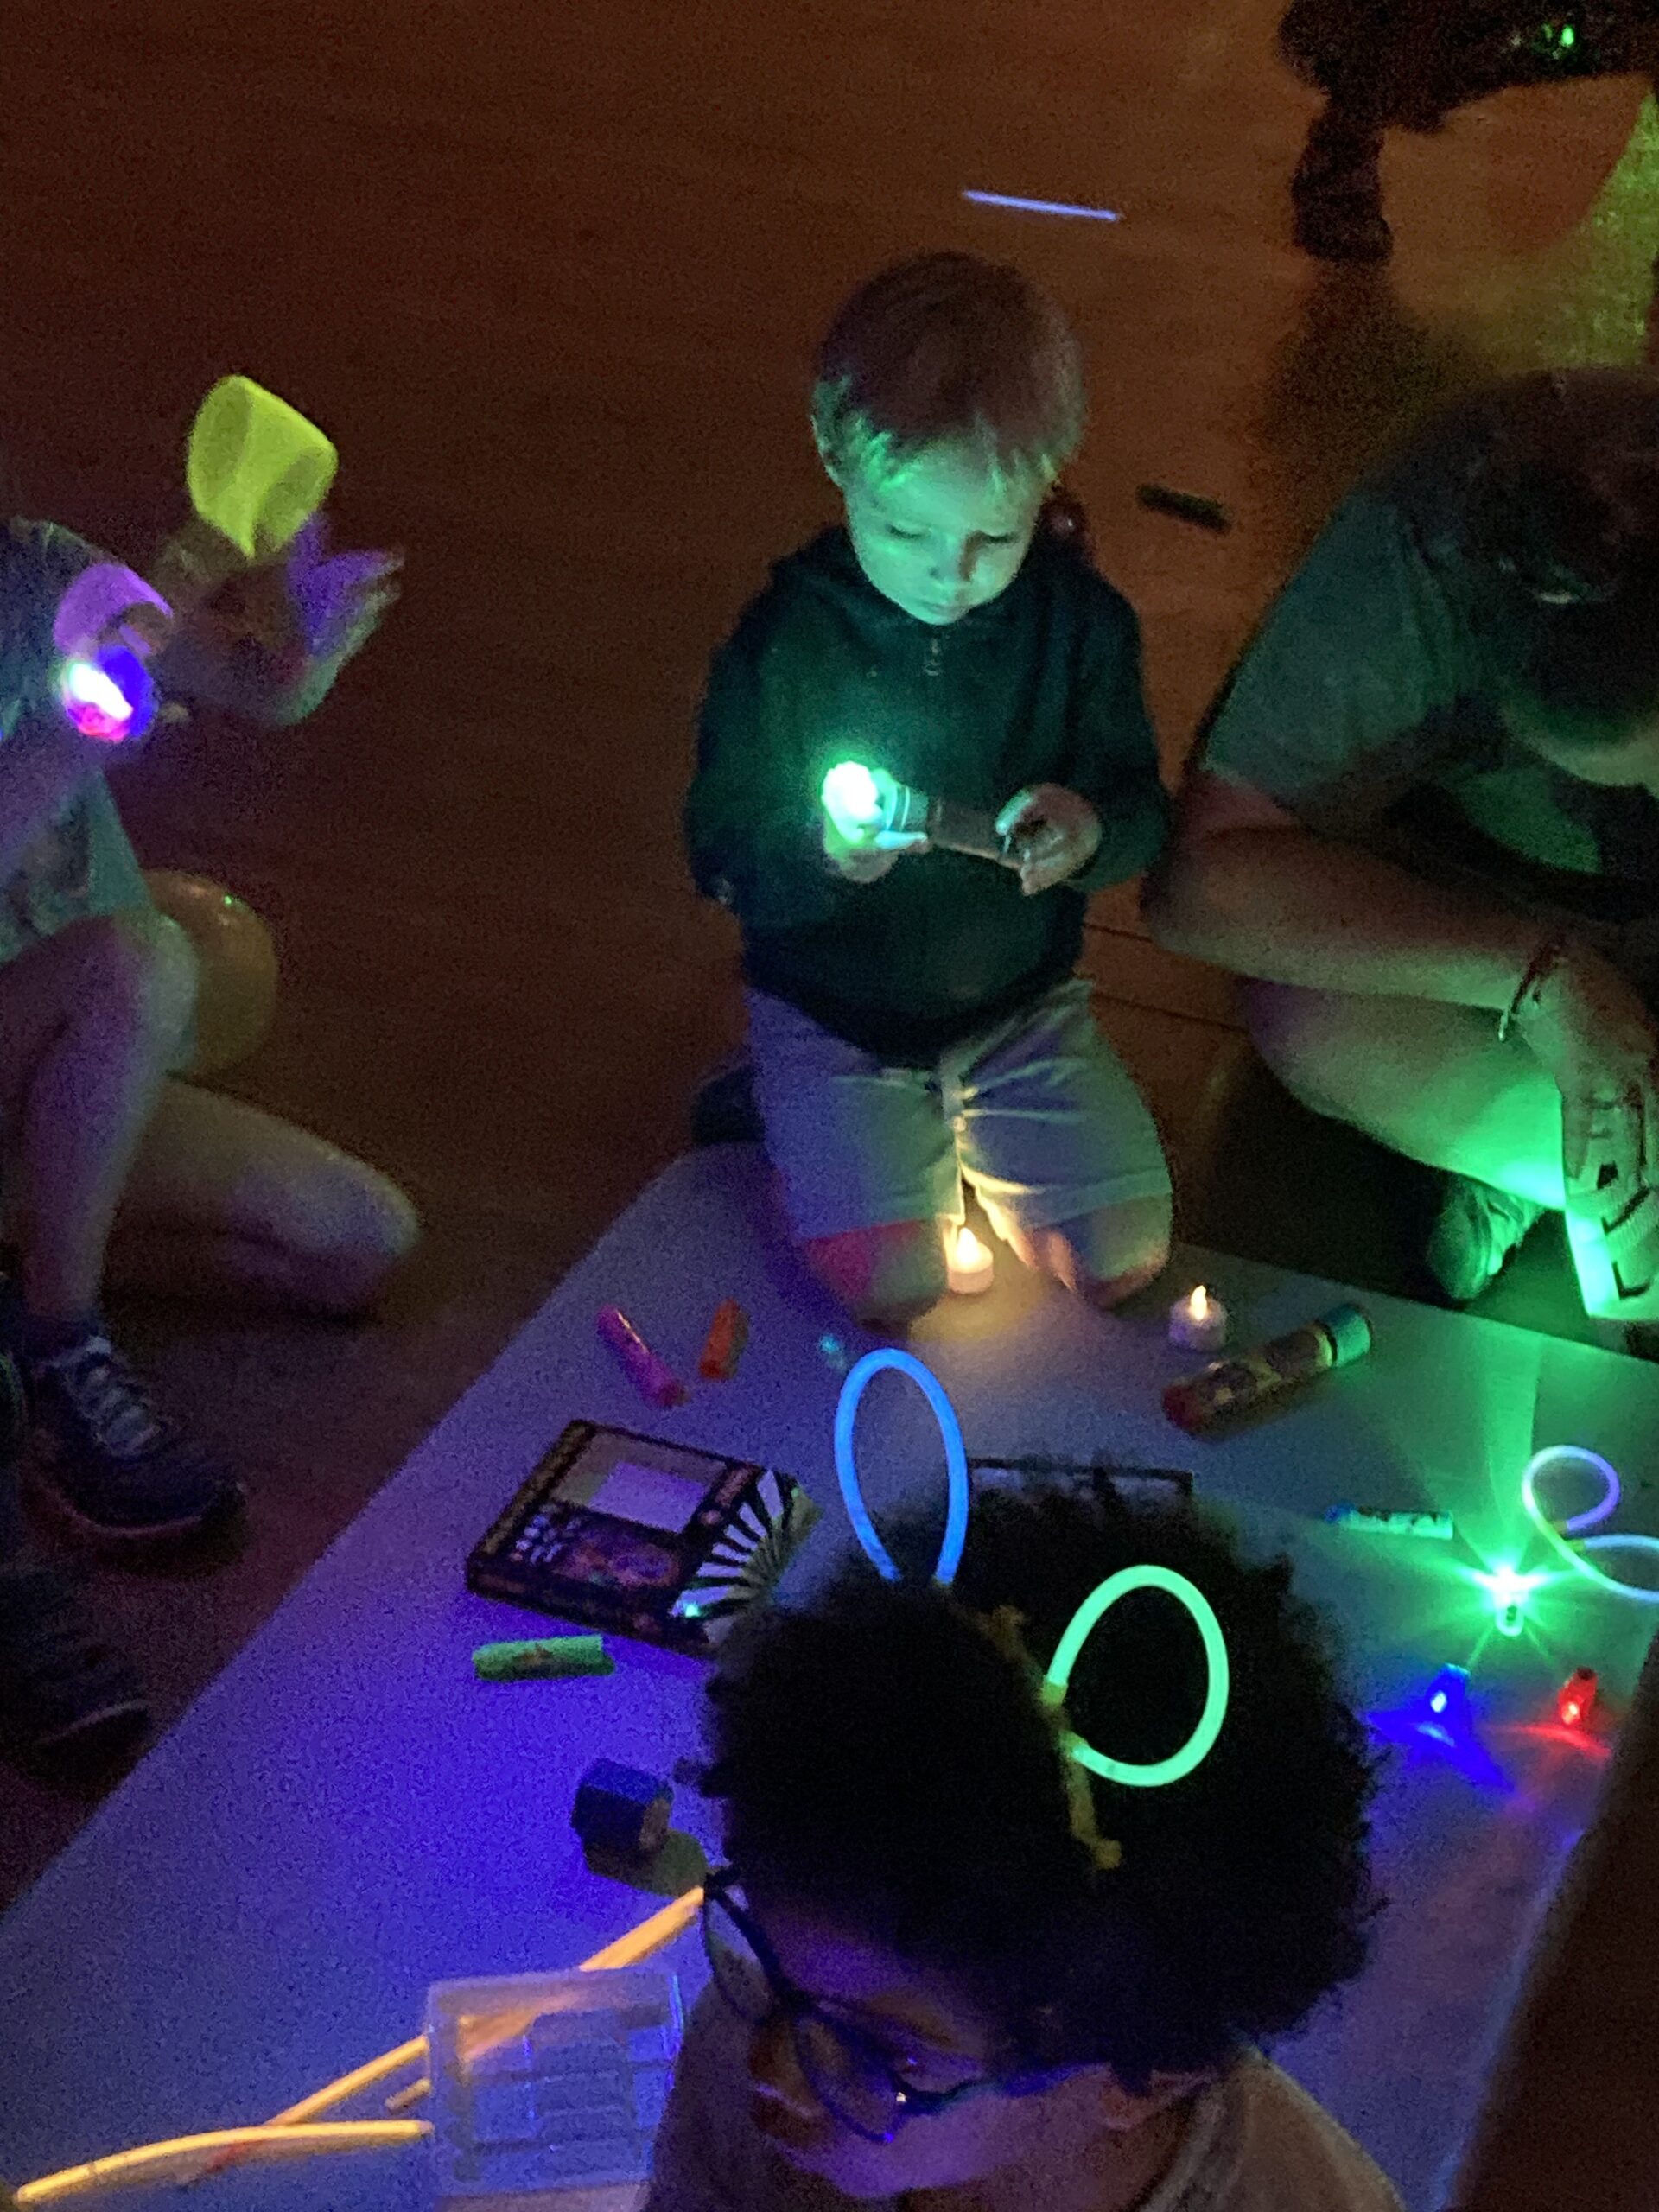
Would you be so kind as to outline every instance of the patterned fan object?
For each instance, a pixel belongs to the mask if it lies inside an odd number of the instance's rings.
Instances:
[[[742,1611],[769,1595],[799,1546],[819,1517],[817,1506],[795,1482],[768,1469],[723,1530],[696,1575],[681,1593],[672,1609],[673,1617],[700,1622],[710,1643],[720,1641]]]

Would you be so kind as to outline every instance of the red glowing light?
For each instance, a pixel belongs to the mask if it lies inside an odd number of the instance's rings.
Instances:
[[[1598,1685],[1596,1674],[1592,1669],[1581,1668],[1575,1670],[1558,1693],[1556,1705],[1558,1719],[1565,1728],[1580,1728],[1586,1724],[1596,1698]]]

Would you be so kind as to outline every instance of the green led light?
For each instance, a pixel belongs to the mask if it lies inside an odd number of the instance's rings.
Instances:
[[[1156,1565],[1146,1564],[1121,1570],[1103,1581],[1082,1604],[1061,1638],[1044,1681],[1043,1699],[1050,1707],[1062,1704],[1081,1648],[1106,1611],[1122,1598],[1138,1589],[1157,1589],[1174,1597],[1190,1613],[1203,1641],[1208,1669],[1208,1683],[1203,1711],[1188,1740],[1167,1758],[1154,1762],[1127,1762],[1111,1758],[1074,1734],[1066,1736],[1066,1749],[1074,1760],[1103,1778],[1135,1787],[1161,1787],[1182,1779],[1203,1763],[1219,1737],[1230,1700],[1230,1667],[1224,1637],[1215,1612],[1203,1592],[1184,1576]]]
[[[1532,1592],[1549,1578],[1541,1573],[1522,1574],[1507,1562],[1475,1578],[1491,1596],[1497,1630],[1505,1637],[1518,1637],[1523,1630],[1526,1606]]]
[[[832,766],[824,776],[820,794],[822,804],[838,830],[851,839],[880,823],[884,810],[880,790],[871,769],[861,763],[849,760]]]

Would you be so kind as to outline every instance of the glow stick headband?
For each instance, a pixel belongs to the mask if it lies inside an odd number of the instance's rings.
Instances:
[[[1080,1605],[1059,1641],[1041,1686],[1041,1702],[1058,1723],[1069,1773],[1079,1767],[1128,1787],[1158,1788],[1179,1781],[1196,1770],[1213,1748],[1224,1725],[1230,1694],[1230,1672],[1224,1636],[1210,1601],[1190,1580],[1169,1569],[1148,1563],[1122,1569],[1103,1580]],[[1065,1725],[1064,1700],[1082,1647],[1106,1612],[1122,1598],[1140,1589],[1157,1589],[1174,1598],[1191,1615],[1204,1644],[1209,1679],[1202,1713],[1187,1741],[1166,1758],[1148,1762],[1117,1760],[1102,1752]],[[932,1373],[908,1352],[884,1347],[864,1356],[847,1375],[837,1407],[834,1433],[837,1478],[849,1516],[861,1548],[885,1580],[898,1581],[900,1572],[876,1533],[857,1478],[854,1433],[858,1405],[871,1378],[887,1367],[904,1371],[918,1384],[935,1415],[945,1448],[949,1488],[946,1528],[931,1580],[944,1589],[954,1581],[965,1542],[970,1500],[969,1470],[960,1425],[948,1396]],[[1095,1834],[1086,1786],[1071,1790],[1077,1833],[1103,1865],[1115,1865],[1119,1847]]]

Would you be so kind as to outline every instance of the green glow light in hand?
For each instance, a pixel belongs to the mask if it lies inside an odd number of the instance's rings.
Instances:
[[[849,840],[855,840],[881,823],[884,810],[880,790],[874,774],[865,765],[851,760],[838,763],[826,773],[821,788],[820,799],[833,824]]]

